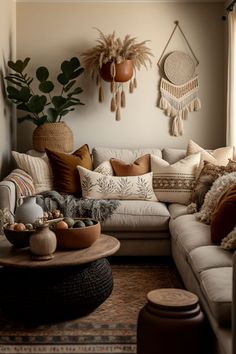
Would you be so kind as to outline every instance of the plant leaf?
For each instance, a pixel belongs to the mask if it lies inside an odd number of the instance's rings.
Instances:
[[[17,120],[20,124],[21,123],[26,120],[27,120],[31,121],[36,124],[35,122],[36,120],[37,119],[32,116],[28,114],[25,116],[17,118]]]
[[[51,93],[49,92],[53,91],[54,87],[54,85],[52,81],[43,81],[45,82],[41,82],[39,85],[39,88],[41,92],[46,93]]]
[[[67,99],[61,96],[55,96],[52,98],[52,102],[56,109],[57,110],[61,108],[67,101]]]
[[[76,82],[76,80],[72,80],[74,81],[71,81],[68,85],[64,87],[64,92],[68,92]]]
[[[41,112],[42,112],[46,104],[47,100],[46,96],[42,95],[43,96],[35,95],[33,96],[32,96],[28,104],[27,105],[31,113],[32,112],[37,114]]]
[[[69,80],[65,75],[64,73],[60,73],[57,77],[58,82],[63,85],[67,85],[69,81]]]
[[[30,59],[28,56],[27,58],[23,60],[25,61],[19,60],[15,61],[17,62],[9,61],[8,62],[8,66],[15,71],[19,73],[22,73],[30,60]]]
[[[42,66],[40,67],[36,70],[36,75],[37,79],[41,82],[43,82],[47,80],[49,76],[49,72],[47,68]]]
[[[48,107],[47,114],[47,121],[52,123],[56,122],[58,115],[58,114],[57,110],[51,107],[49,109]]]
[[[70,97],[74,95],[77,95],[83,92],[83,89],[80,87],[78,87],[73,90],[75,91],[70,92],[68,95],[68,97]]]

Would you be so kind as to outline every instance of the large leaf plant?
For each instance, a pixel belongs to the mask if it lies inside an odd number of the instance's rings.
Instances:
[[[83,92],[82,87],[76,86],[77,78],[84,72],[84,68],[81,67],[79,59],[74,57],[69,60],[63,61],[61,65],[61,71],[57,77],[57,80],[61,86],[60,95],[52,95],[55,85],[49,78],[49,70],[43,66],[36,69],[36,77],[38,81],[38,88],[42,95],[35,93],[32,87],[33,78],[28,75],[25,70],[31,58],[27,58],[23,60],[11,61],[8,62],[8,67],[14,71],[4,78],[7,82],[6,88],[8,98],[15,104],[17,109],[25,112],[25,115],[18,118],[18,122],[22,122],[26,120],[30,121],[39,126],[45,123],[51,123],[60,122],[63,117],[75,109],[75,106],[83,104],[77,96]]]

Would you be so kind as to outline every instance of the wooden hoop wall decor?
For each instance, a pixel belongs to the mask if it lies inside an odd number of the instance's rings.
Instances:
[[[199,81],[198,76],[195,72],[197,65],[198,67],[199,62],[194,53],[189,43],[180,26],[178,21],[176,21],[174,29],[171,34],[170,38],[169,38],[157,64],[161,71],[164,77],[161,78],[160,85],[160,92],[161,96],[159,104],[159,108],[161,108],[167,116],[173,118],[171,133],[171,135],[176,136],[183,135],[183,120],[187,119],[190,112],[197,111],[201,109],[201,103],[198,97]],[[188,46],[193,58],[186,53],[179,51],[174,51],[168,55],[165,59],[163,67],[161,65],[161,61],[172,38],[177,28],[179,29],[184,39]]]

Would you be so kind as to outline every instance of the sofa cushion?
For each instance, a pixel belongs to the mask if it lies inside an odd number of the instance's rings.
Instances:
[[[145,154],[137,159],[132,163],[128,164],[121,160],[113,158],[110,159],[110,162],[114,171],[115,176],[136,176],[144,174],[150,172],[150,154]]]
[[[159,231],[168,230],[169,217],[170,217],[168,209],[164,203],[157,202],[143,201],[138,200],[136,201],[129,200],[125,201],[120,201],[120,205],[118,207],[114,212],[111,217],[107,218],[102,224],[102,231],[132,231],[136,232],[147,231]]]
[[[81,189],[79,179],[79,175],[76,166],[80,165],[88,169],[92,169],[92,162],[90,154],[88,145],[85,144],[71,154],[68,154],[51,150],[46,148],[45,149],[51,165],[53,173],[53,179],[54,187],[58,192],[70,194],[75,194],[81,196]]]
[[[161,157],[162,153],[160,149],[156,148],[152,148],[122,149],[116,148],[100,147],[96,147],[92,149],[93,163],[95,168],[104,161],[109,160],[111,159],[109,158],[116,158],[121,160],[127,163],[132,163],[139,157],[146,154],[152,154]]]
[[[232,159],[233,157],[233,147],[223,147],[213,150],[205,150],[200,146],[196,143],[194,141],[190,140],[188,144],[187,149],[186,155],[188,156],[196,153],[201,152],[202,158],[200,164],[200,165],[203,164],[203,161],[208,161],[215,164],[220,165],[227,165],[228,161],[228,159]]]
[[[224,237],[226,237],[233,229],[235,227],[236,221],[235,217],[236,213],[236,184],[235,184],[230,188],[223,194],[218,203],[213,213],[211,223],[211,235],[212,241],[216,243],[220,243]]]
[[[211,310],[214,316],[220,325],[225,326],[231,326],[232,296],[232,277],[233,267],[220,267],[206,270],[200,273],[200,285],[203,292]]]
[[[101,199],[142,200],[156,201],[157,200],[153,190],[152,183],[152,172],[139,176],[133,176],[123,177],[104,175],[95,171],[91,171],[87,169],[80,166],[76,166],[79,172],[83,197],[93,199]]]
[[[19,153],[15,151],[12,151],[12,154],[19,168],[26,172],[32,177],[36,193],[39,193],[53,189],[53,176],[49,161],[47,156],[42,157],[34,157],[27,154]]]
[[[188,214],[187,210],[187,206],[182,204],[176,203],[172,203],[168,205],[168,209],[170,213],[170,217],[173,219],[174,219],[182,215],[184,215]]]
[[[188,256],[188,260],[198,279],[200,280],[200,273],[203,271],[214,268],[227,267],[231,267],[232,265],[233,260],[233,256],[231,252],[226,251],[215,245],[209,245],[207,246],[203,246],[196,248],[190,252]]]
[[[154,191],[156,195],[158,200],[164,202],[171,202],[183,204],[188,204],[195,182],[195,171],[199,163],[200,153],[193,155],[189,156],[171,165],[164,160],[156,156],[151,155],[151,170],[153,173],[153,183]]]
[[[169,224],[170,230],[172,237],[172,242],[177,242],[179,249],[183,254],[186,260],[187,259],[189,252],[194,249],[201,246],[206,246],[211,244],[211,240],[210,229],[209,225],[204,224],[196,220],[195,215],[189,214],[191,215],[186,215],[180,216],[175,219],[171,219]]]
[[[186,157],[186,150],[184,149],[165,148],[164,148],[162,151],[162,158],[168,162],[169,164],[173,164],[182,159]]]

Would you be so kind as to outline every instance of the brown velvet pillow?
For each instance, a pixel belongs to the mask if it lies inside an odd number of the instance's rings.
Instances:
[[[236,172],[236,162],[230,159],[227,165],[228,166],[223,166],[215,165],[210,162],[206,161],[204,161],[204,166],[199,176],[196,181],[191,197],[191,202],[195,202],[197,206],[197,210],[200,210],[201,206],[203,205],[205,196],[206,194],[210,189],[215,180],[219,177],[227,174],[232,172]]]
[[[232,231],[236,224],[236,183],[222,195],[214,211],[212,216],[211,229],[211,238],[213,242],[219,244],[222,240],[225,237]]]
[[[142,156],[137,159],[131,164],[127,164],[124,162],[118,159],[112,158],[111,157],[110,162],[114,171],[115,176],[138,176],[150,172],[150,154],[147,154]]]
[[[71,194],[75,194],[81,197],[82,193],[80,183],[78,170],[77,170],[76,166],[81,166],[86,168],[92,171],[92,162],[90,154],[88,145],[86,144],[81,147],[71,154],[68,154],[55,151],[49,149],[45,149],[52,169],[53,175],[53,181],[54,189],[62,193]]]

